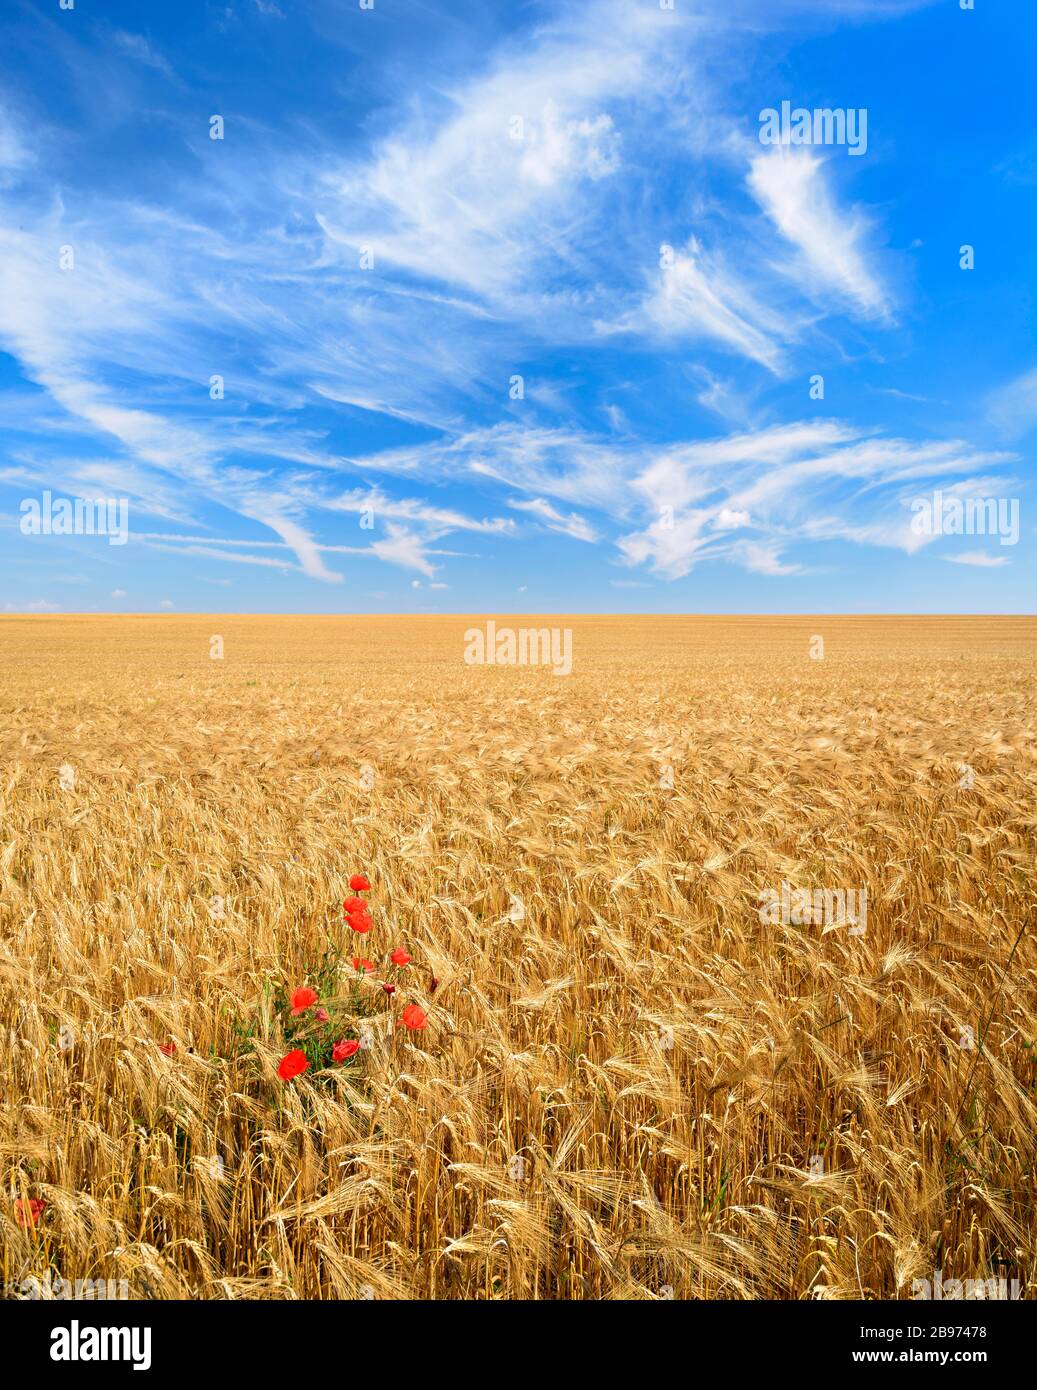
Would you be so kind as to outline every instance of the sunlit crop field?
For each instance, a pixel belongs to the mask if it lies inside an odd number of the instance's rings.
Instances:
[[[573,671],[464,664],[464,631],[483,619],[170,617],[2,618],[0,837],[0,1221],[5,1289],[30,1279],[125,1279],[131,1298],[476,1299],[911,1298],[914,1280],[1008,1277],[1035,1293],[1037,677],[1037,620],[1024,618],[500,618],[501,624],[571,627]],[[782,888],[867,891],[866,925],[766,920],[760,902]],[[353,931],[342,909],[353,874],[368,875],[369,930]],[[307,1070],[283,1081],[277,1067],[299,1049]],[[292,1016],[291,994],[306,986],[317,1001]]]

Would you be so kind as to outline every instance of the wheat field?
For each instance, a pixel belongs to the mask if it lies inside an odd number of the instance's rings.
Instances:
[[[1037,620],[1026,618],[509,618],[498,622],[572,628],[573,674],[462,661],[467,617],[6,617],[1,619],[0,1000],[3,1287],[44,1275],[126,1280],[132,1299],[886,1299],[910,1297],[915,1279],[1012,1276],[1029,1299],[1037,1286],[1035,1219]],[[760,896],[781,888],[867,890],[867,927],[763,920]],[[352,874],[367,874],[370,930],[354,933],[342,911]],[[277,1067],[297,1048],[308,1070],[286,1082]],[[318,1002],[293,1016],[291,993],[305,986]],[[363,1041],[341,1062],[330,1051],[342,1039]]]

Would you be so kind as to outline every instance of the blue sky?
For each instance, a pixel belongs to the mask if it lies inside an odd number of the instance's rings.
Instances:
[[[1032,483],[1037,404],[1034,280],[1037,172],[1032,68],[1037,12],[1026,0],[826,0],[586,0],[537,4],[458,0],[177,1],[5,0],[0,22],[0,611],[484,612],[1032,612],[1035,576]],[[129,499],[130,538],[23,534],[23,501],[51,496]],[[1019,537],[917,534],[911,505],[939,491],[947,499],[1018,499]],[[867,145],[762,143],[760,112],[782,105],[867,112]],[[974,269],[961,269],[961,246],[974,246]]]

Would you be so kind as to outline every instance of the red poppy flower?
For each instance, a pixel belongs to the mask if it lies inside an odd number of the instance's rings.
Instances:
[[[26,1202],[18,1198],[15,1203],[16,1219],[18,1225],[23,1228],[34,1227],[45,1209],[46,1203],[43,1199],[31,1198]]]
[[[335,1062],[343,1062],[356,1053],[360,1049],[360,1044],[358,1040],[342,1040],[334,1045],[332,1055]]]
[[[395,985],[388,983],[383,983],[383,989],[386,994],[390,996],[395,993],[396,987]]]
[[[304,1052],[300,1049],[294,1049],[283,1058],[278,1067],[278,1076],[285,1081],[291,1080],[305,1072],[309,1067],[309,1063]]]
[[[368,914],[358,914],[351,915],[348,919],[348,924],[353,931],[362,934],[367,933],[373,925],[373,918]]]
[[[331,1016],[325,1008],[322,1007],[315,1010],[314,1015],[315,1020],[322,1023],[328,1022]]]
[[[409,1030],[420,1030],[426,1028],[426,1012],[416,1003],[411,1003],[405,1006],[401,1016],[401,1021]]]
[[[353,874],[349,881],[349,885],[352,891],[357,892],[370,890],[371,886],[370,882],[366,876],[362,874]]]
[[[392,962],[398,966],[405,966],[411,961],[412,957],[408,954],[404,948],[400,947],[393,951],[390,958]]]
[[[375,966],[371,961],[363,958],[353,958],[352,963],[354,969],[368,973],[373,973]]]
[[[308,987],[299,987],[293,993],[291,1003],[291,1014],[296,1016],[304,1012],[317,1002],[318,996],[316,992]]]
[[[171,1058],[176,1054],[177,1048],[175,1042],[169,1041],[159,1045],[159,1051],[164,1055]]]
[[[345,900],[343,904],[344,910],[347,915],[351,915],[360,912],[367,912],[369,909],[366,901],[358,897],[352,897]]]
[[[429,991],[430,993],[434,993],[438,987],[439,983],[438,979],[434,977],[430,978]]]

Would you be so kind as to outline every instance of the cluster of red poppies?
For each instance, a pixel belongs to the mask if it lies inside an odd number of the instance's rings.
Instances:
[[[308,986],[300,986],[293,991],[290,1008],[292,1017],[300,1017],[313,1009],[313,1019],[320,1024],[330,1022],[329,1010],[319,1005],[318,993]],[[344,901],[345,917],[354,933],[366,934],[374,923],[368,903],[357,895]],[[288,1052],[279,1062],[278,1075],[282,1081],[289,1081],[309,1070],[310,1062],[301,1047]],[[17,1223],[23,1227],[34,1227],[47,1204],[43,1200],[34,1198],[24,1202],[20,1198],[15,1203]],[[413,1031],[424,1030],[427,1024],[426,1011],[413,1001],[403,1008],[398,1023]],[[361,1049],[359,1040],[342,1038],[332,1046],[332,1060],[337,1063],[346,1062]],[[365,874],[354,874],[349,881],[349,886],[354,895],[371,890],[371,883]],[[388,957],[393,965],[401,969],[411,963],[413,957],[402,947],[396,947]],[[354,956],[351,963],[359,973],[373,973],[376,967],[372,961]],[[176,1044],[171,1040],[159,1045],[159,1050],[168,1058],[175,1057],[177,1050]],[[396,991],[396,985],[386,980],[381,987],[390,998]],[[434,990],[439,981],[433,980],[430,988]]]
[[[325,1008],[318,1006],[318,994],[311,988],[303,985],[292,992],[290,1013],[294,1018],[313,1010],[314,1021],[322,1023],[330,1021],[330,1015]],[[306,1071],[310,1064],[303,1049],[293,1049],[281,1061],[278,1068],[278,1075],[283,1080],[290,1080]],[[333,1045],[332,1057],[335,1062],[344,1062],[361,1048],[359,1041],[352,1039],[342,1039]]]
[[[343,904],[346,918],[352,930],[360,934],[366,934],[373,924],[368,903],[357,895],[347,899]],[[354,894],[371,890],[371,883],[365,874],[354,874],[349,881],[349,885]]]
[[[359,934],[366,934],[373,924],[369,904],[357,895],[343,902],[345,917],[351,929]],[[304,1050],[296,1048],[289,1052],[281,1061],[278,1068],[278,1076],[286,1082],[306,1072],[310,1064]],[[292,993],[291,1016],[299,1016],[318,1005],[317,992],[303,985]],[[402,1011],[399,1023],[412,1031],[425,1029],[427,1022],[426,1012],[417,1003],[408,1003]],[[360,1042],[354,1039],[341,1039],[332,1048],[332,1060],[344,1063],[360,1049]],[[354,895],[371,890],[371,883],[365,874],[354,874],[349,881],[349,886]],[[396,947],[389,958],[394,966],[402,968],[409,964],[413,957],[402,947]],[[351,963],[359,973],[373,973],[376,967],[372,961],[355,956]],[[315,1021],[328,1022],[330,1016],[326,1010],[318,1006],[314,1011]],[[396,991],[396,984],[386,980],[381,987],[390,998]]]

